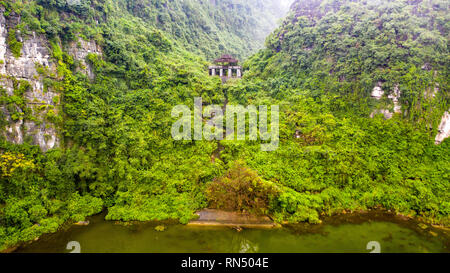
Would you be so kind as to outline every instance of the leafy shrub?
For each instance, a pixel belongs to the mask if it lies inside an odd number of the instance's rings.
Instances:
[[[103,203],[101,199],[87,195],[81,197],[78,193],[74,193],[68,203],[68,207],[71,214],[71,218],[75,221],[84,221],[86,216],[94,215],[101,212],[103,208]]]
[[[24,44],[16,40],[16,31],[14,30],[10,30],[9,29],[7,42],[10,49],[12,53],[15,58],[19,58],[21,56],[21,52],[23,45]]]
[[[208,187],[206,191],[208,201],[211,208],[221,209],[231,211],[240,211],[261,214],[267,214],[270,209],[271,201],[278,195],[278,191],[272,184],[261,179],[256,172],[246,167],[241,163],[236,163],[224,176],[214,180]]]

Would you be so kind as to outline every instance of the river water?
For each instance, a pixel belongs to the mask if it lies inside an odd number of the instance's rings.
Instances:
[[[91,216],[89,226],[72,226],[53,234],[43,236],[37,241],[23,245],[15,252],[66,253],[72,252],[73,248],[67,249],[68,243],[74,241],[79,245],[81,253],[251,253],[259,252],[266,253],[348,253],[368,253],[374,250],[384,253],[395,253],[412,252],[416,253],[439,252],[450,252],[450,232],[409,220],[400,220],[396,217],[376,214],[360,215],[350,215],[331,217],[326,220],[320,225],[298,224],[276,229],[245,229],[239,232],[231,228],[223,227],[198,227],[159,222],[124,224],[103,220],[105,215]],[[154,229],[159,225],[164,225],[166,229],[162,232]],[[367,249],[368,242],[375,242],[373,248]]]

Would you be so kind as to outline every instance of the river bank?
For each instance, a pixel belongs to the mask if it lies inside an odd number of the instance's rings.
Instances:
[[[105,213],[87,218],[91,223],[87,226],[71,225],[55,233],[41,236],[39,240],[22,244],[12,251],[19,252],[68,252],[65,245],[71,241],[79,241],[83,252],[157,252],[161,253],[182,252],[239,252],[243,251],[254,252],[366,252],[365,244],[371,241],[379,241],[384,252],[450,252],[450,234],[447,230],[435,228],[431,225],[386,212],[378,211],[370,211],[363,213],[349,213],[332,216],[324,217],[321,224],[300,223],[296,224],[286,224],[279,228],[273,229],[263,229],[245,228],[239,231],[229,226],[205,226],[182,225],[178,224],[174,221],[150,222],[126,222],[104,221]]]

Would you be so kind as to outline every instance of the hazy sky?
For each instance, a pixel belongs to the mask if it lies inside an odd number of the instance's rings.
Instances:
[[[283,18],[284,17],[287,12],[288,12],[291,5],[295,0],[279,0],[277,1],[279,6],[281,6],[281,9],[285,14],[283,14]]]
[[[283,7],[281,8],[287,12],[290,6],[295,0],[278,0],[279,5]]]
[[[280,4],[284,6],[289,6],[295,1],[293,0],[279,0]]]

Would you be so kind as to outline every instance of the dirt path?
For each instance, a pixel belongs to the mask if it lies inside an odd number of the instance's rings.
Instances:
[[[216,159],[222,160],[221,157],[220,152],[224,150],[224,146],[219,142],[221,141],[216,141],[218,146],[217,147],[217,148],[213,153],[211,156],[211,162],[214,163]],[[226,107],[228,103],[228,97],[226,92],[224,92],[224,96],[225,98],[224,103],[222,107],[222,112],[225,117],[226,111]],[[225,139],[226,135],[226,129],[227,128],[223,127],[223,139]]]

